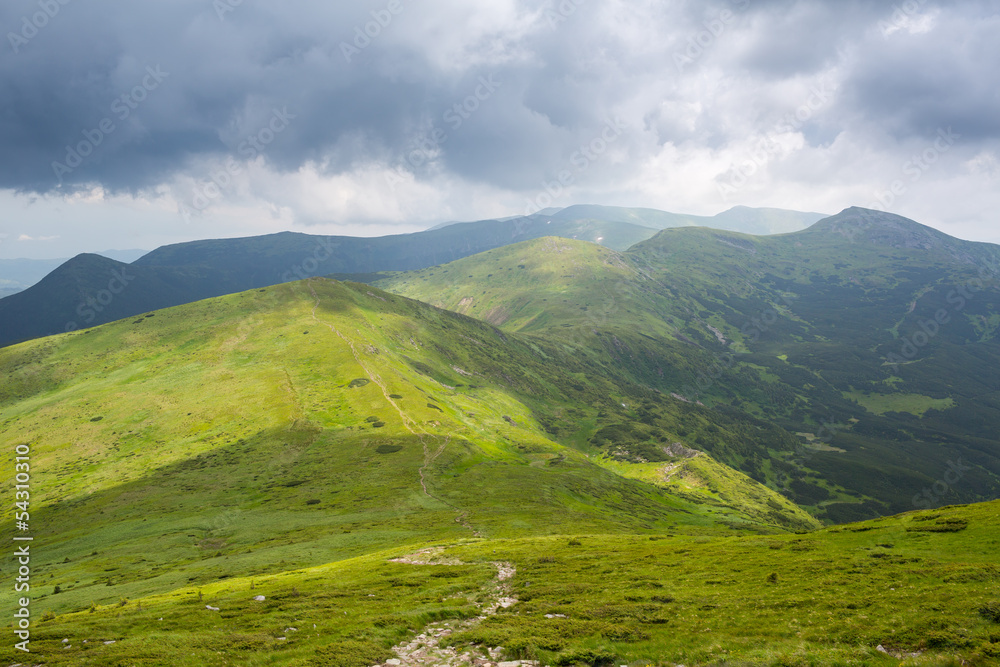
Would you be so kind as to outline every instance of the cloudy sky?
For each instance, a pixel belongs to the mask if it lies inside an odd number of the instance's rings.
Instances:
[[[858,204],[897,212],[963,238],[1000,243],[1000,84],[1000,2],[757,0],[526,0],[365,0],[351,3],[310,0],[151,0],[129,3],[100,0],[5,0],[0,12],[0,257],[60,257],[112,248],[146,248],[184,240],[290,231],[368,235],[414,231],[445,220],[470,220],[518,214],[537,206],[595,202],[711,215],[738,204],[830,212]]]

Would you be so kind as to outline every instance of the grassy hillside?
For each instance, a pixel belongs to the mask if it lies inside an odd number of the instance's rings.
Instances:
[[[727,481],[721,465],[712,474],[729,492],[711,503],[615,470],[553,439],[543,424],[570,424],[592,430],[632,401],[635,388],[598,380],[581,385],[578,367],[554,363],[533,343],[509,336],[484,323],[360,285],[317,279],[213,299],[0,350],[0,424],[5,442],[31,447],[33,525],[45,594],[61,587],[41,608],[60,612],[249,574],[271,573],[349,558],[403,544],[434,539],[510,537],[558,533],[779,532],[816,526],[803,511],[752,480]],[[649,442],[664,468],[676,458]],[[743,496],[756,498],[759,505],[745,512]]]
[[[128,264],[91,254],[82,254],[61,264],[41,281],[16,295],[0,300],[0,346],[71,330],[75,327],[93,326],[152,310],[326,274],[359,274],[389,270],[406,270],[432,266],[522,240],[551,234],[584,239],[623,249],[653,236],[654,230],[626,222],[598,220],[553,220],[538,216],[501,221],[493,220],[458,224],[430,231],[373,238],[317,236],[287,232],[255,237],[198,241],[161,247]]]
[[[399,655],[404,665],[449,664],[462,653],[564,665],[637,664],[894,664],[892,654],[921,653],[912,664],[937,664],[951,656],[988,665],[999,643],[989,587],[1000,572],[996,504],[944,510],[813,532],[818,522],[773,491],[719,461],[761,461],[758,453],[796,444],[786,432],[745,414],[670,397],[601,366],[599,352],[581,354],[582,340],[512,332],[362,284],[313,279],[211,299],[0,350],[0,428],[5,442],[31,447],[33,660],[49,665],[375,665]],[[580,244],[593,262],[623,270],[619,255]],[[25,657],[7,644],[0,655],[13,663]],[[0,598],[10,608],[15,594],[9,588]]]
[[[624,378],[658,391],[780,426],[793,443],[776,439],[756,456],[723,451],[704,433],[685,439],[681,423],[662,424],[672,435],[773,486],[826,520],[843,521],[959,501],[986,500],[1000,495],[1000,446],[994,425],[1000,422],[1000,377],[992,370],[1000,366],[999,254],[997,246],[960,241],[897,216],[852,209],[796,234],[756,237],[703,228],[669,229],[621,254],[564,240],[535,240],[425,271],[388,275],[375,282],[384,288],[550,341],[560,340],[608,377]]]
[[[366,667],[402,657],[404,665],[451,665],[464,655],[481,659],[537,659],[548,665],[849,665],[892,666],[993,665],[1000,657],[1000,603],[994,591],[1000,572],[1000,507],[993,503],[920,512],[800,535],[738,537],[605,535],[572,535],[484,540],[475,538],[401,547],[311,568],[225,579],[64,613],[42,623],[32,646],[46,665],[245,665]],[[14,662],[22,658],[5,645],[0,656]]]
[[[737,206],[713,216],[704,216],[670,213],[653,209],[616,207],[589,205],[574,205],[550,214],[554,220],[574,220],[597,219],[607,221],[625,222],[658,230],[669,228],[699,226],[751,234],[773,234],[793,232],[801,230],[828,216],[818,213],[811,213],[771,208],[755,208]]]
[[[309,235],[287,232],[256,237],[203,240],[164,246],[153,251],[108,251],[105,255],[121,261],[140,257],[129,265],[87,253],[52,265],[42,273],[36,273],[45,262],[29,260],[0,260],[0,298],[25,290],[19,298],[0,300],[0,346],[71,330],[73,325],[92,326],[156,309],[320,275],[343,275],[412,270],[433,266],[528,239],[550,236],[584,240],[621,251],[648,239],[665,226],[707,224],[724,228],[765,233],[801,228],[822,216],[775,209],[751,209],[738,207],[712,218],[699,218],[646,209],[588,206],[574,206],[547,214],[452,224],[421,232],[372,238]],[[5,281],[5,272],[18,277],[26,271],[37,275],[28,283]],[[132,276],[109,287],[114,271]]]

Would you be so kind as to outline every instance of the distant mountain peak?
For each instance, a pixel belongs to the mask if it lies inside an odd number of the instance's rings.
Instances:
[[[857,207],[850,207],[836,215],[817,222],[809,231],[840,234],[852,242],[865,241],[876,245],[904,249],[923,249],[927,250],[943,248],[958,240],[944,233],[905,217],[887,212]]]

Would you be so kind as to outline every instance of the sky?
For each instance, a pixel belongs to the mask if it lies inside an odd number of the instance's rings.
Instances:
[[[854,205],[892,211],[965,239],[1000,243],[1000,39],[1000,2],[756,0],[560,0],[538,1],[384,0],[329,3],[316,0],[147,0],[131,3],[91,0],[5,0],[0,15],[0,257],[71,257],[79,252],[152,247],[187,240],[292,231],[367,236],[416,231],[444,221],[488,219],[578,203],[650,207],[679,213],[714,214],[739,204],[833,213]]]

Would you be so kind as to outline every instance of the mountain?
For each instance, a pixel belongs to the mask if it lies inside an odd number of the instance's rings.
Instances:
[[[652,399],[657,416],[715,423],[720,433],[762,447],[770,430],[670,398],[656,399],[641,387],[597,378],[579,382],[588,368],[534,342],[510,336],[482,322],[361,285],[314,279],[205,300],[0,350],[0,423],[11,446],[29,442],[33,474],[32,523],[40,536],[38,570],[53,572],[68,590],[55,601],[63,608],[215,581],[222,576],[314,566],[416,541],[577,533],[649,533],[677,528],[714,533],[772,533],[813,528],[819,524],[782,496],[702,455],[667,442],[647,446],[646,457],[685,472],[686,484],[650,483],[572,446],[573,437],[551,437],[581,421],[594,426],[614,421]]]
[[[566,209],[549,209],[533,216],[450,224],[422,232],[373,238],[307,235],[288,232],[255,237],[198,241],[165,246],[152,251],[109,251],[101,255],[130,263],[138,279],[129,283],[128,297],[120,298],[108,291],[109,271],[94,270],[92,255],[81,255],[53,268],[52,261],[18,265],[23,260],[10,260],[9,274],[22,276],[7,286],[7,295],[27,290],[23,297],[12,302],[0,298],[0,346],[64,331],[72,325],[91,326],[165,307],[323,274],[365,280],[368,274],[384,271],[401,271],[430,267],[527,239],[555,236],[584,240],[622,251],[654,235],[656,229],[667,226],[713,224],[766,233],[801,226],[820,215],[770,209],[734,209],[713,218],[685,217],[653,210],[592,206],[573,206]],[[51,271],[52,279],[44,285],[37,284],[42,275]],[[0,261],[0,290],[5,289],[4,266]],[[112,304],[89,305],[115,296]]]
[[[736,452],[710,433],[693,434],[682,424],[659,423],[647,430],[624,422],[610,442],[636,442],[648,437],[678,438],[782,492],[825,520],[846,521],[945,503],[983,500],[1000,497],[1000,445],[995,426],[1000,420],[1000,349],[997,281],[1000,247],[961,241],[899,216],[850,208],[797,234],[757,237],[703,228],[668,229],[622,253],[558,239],[527,242],[431,269],[374,278],[378,287],[484,320],[506,330],[556,341],[617,377],[686,400],[753,417],[780,426],[789,440],[752,452]],[[607,441],[596,431],[588,440],[598,447]]]
[[[681,442],[785,495],[825,521],[843,522],[952,501],[978,501],[1000,496],[997,424],[997,362],[997,246],[961,241],[905,218],[851,208],[798,233],[758,237],[700,227],[667,229],[623,252],[570,239],[539,238],[410,273],[378,274],[372,270],[390,263],[418,265],[472,251],[486,228],[498,244],[573,226],[541,217],[520,228],[517,222],[457,225],[419,236],[335,240],[292,234],[167,246],[126,267],[95,255],[76,258],[29,291],[0,300],[0,315],[8,342],[116,319],[333,268],[359,271],[349,277],[476,318],[507,331],[556,341],[608,381],[715,408],[711,422],[732,414],[734,439],[720,439],[705,425],[686,424],[677,413],[661,414],[655,397],[638,404],[637,412],[588,426],[553,419],[544,425],[551,437],[627,463],[640,479],[644,462],[657,462],[656,443]],[[753,420],[767,425],[775,441],[753,448],[739,442]],[[451,240],[450,244],[430,245],[428,238]],[[114,273],[130,279],[123,290]],[[425,240],[409,254],[405,244]]]
[[[974,659],[996,655],[993,583],[999,570],[997,504],[949,508],[824,529],[787,499],[721,463],[701,442],[725,456],[746,456],[789,441],[780,428],[728,408],[700,406],[629,380],[601,353],[581,354],[582,341],[541,332],[515,333],[363,284],[310,279],[210,299],[0,349],[0,418],[6,443],[30,453],[31,525],[31,660],[49,665],[179,664],[382,665],[395,655],[404,664],[449,664],[459,654],[559,664],[626,664],[653,658],[697,664],[735,660],[752,664],[841,663],[912,651]],[[511,250],[545,247],[583,272],[605,264],[624,277],[631,272],[613,251],[566,239],[543,239]],[[12,664],[23,655],[7,642],[0,654]],[[3,510],[9,538],[18,508]],[[3,603],[17,609],[13,588],[0,593]],[[668,427],[686,434],[663,438]]]
[[[26,289],[37,283],[52,271],[67,261],[67,258],[57,259],[21,259],[0,259],[0,296],[6,296]],[[143,250],[110,250],[94,253],[104,257],[127,263],[134,261],[149,251]]]
[[[457,224],[463,224],[463,221],[446,221],[448,222],[443,222],[429,228],[427,231],[431,231],[440,229]],[[561,209],[557,207],[548,207],[537,212],[537,215],[544,216],[551,216],[559,212]],[[494,219],[501,221],[508,221],[515,220],[525,216],[515,215],[513,216],[508,216]]]
[[[130,263],[135,261],[149,252],[148,250],[134,249],[129,249],[125,250],[107,250],[94,253],[104,257],[125,263]]]
[[[773,208],[754,208],[738,206],[713,216],[702,216],[672,213],[648,208],[633,208],[593,205],[574,205],[562,209],[554,208],[545,209],[528,218],[543,218],[556,223],[599,221],[605,223],[618,223],[656,230],[677,227],[702,226],[759,235],[787,233],[801,230],[828,216],[820,213],[809,213]],[[627,249],[628,245],[601,243],[606,246],[621,250]],[[431,229],[439,229],[459,223],[452,222],[441,224]],[[517,216],[504,219],[504,221],[519,220]],[[575,237],[571,235],[554,233],[554,235]],[[647,232],[644,240],[653,236]]]
[[[319,275],[334,274],[360,275],[387,270],[407,270],[436,265],[524,239],[555,235],[584,239],[623,249],[649,237],[651,230],[632,224],[596,220],[555,222],[538,216],[513,220],[464,223],[433,231],[373,238],[315,236],[288,232],[256,237],[198,241],[160,247],[130,264],[130,275],[137,276],[120,295],[107,287],[114,271],[121,271],[121,264],[99,263],[95,255],[80,255],[62,264],[44,280],[23,291],[16,299],[0,298],[0,346],[65,331],[69,325],[91,326],[165,307]]]
[[[0,300],[0,343],[8,345],[15,342],[96,325],[156,309],[216,295],[214,281],[220,280],[218,272],[196,267],[185,267],[184,271],[131,265],[94,254],[82,254],[60,266],[34,286]]]
[[[35,284],[66,260],[61,259],[46,260],[19,258],[21,259],[0,259],[0,291],[0,296],[4,296],[21,291]]]
[[[574,205],[551,215],[552,219],[567,220],[599,219],[611,222],[629,223],[658,230],[677,227],[701,226],[758,235],[764,235],[799,231],[826,217],[826,214],[801,212],[781,209],[738,206],[713,216],[700,216],[670,213],[653,209],[612,207],[593,205]]]

